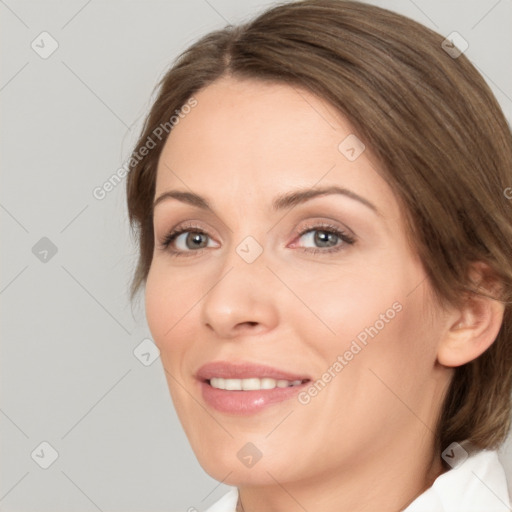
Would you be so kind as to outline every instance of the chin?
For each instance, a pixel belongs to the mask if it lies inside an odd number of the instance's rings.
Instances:
[[[276,480],[280,482],[289,475],[284,475],[272,465],[266,465],[261,461],[255,466],[251,468],[241,467],[241,464],[237,464],[227,465],[214,463],[203,464],[200,460],[200,464],[206,473],[214,479],[227,485],[239,487],[244,486],[258,486],[275,485]]]
[[[263,447],[263,443],[259,443],[260,449],[250,442],[238,436],[238,440],[231,439],[227,442],[218,444],[214,447],[196,447],[192,445],[193,450],[199,463],[206,473],[216,480],[231,486],[254,485],[262,486],[269,485],[275,485],[276,480],[280,482],[288,480],[293,476],[290,470],[295,460],[294,456],[287,457],[285,452],[281,450],[276,451],[276,447]]]

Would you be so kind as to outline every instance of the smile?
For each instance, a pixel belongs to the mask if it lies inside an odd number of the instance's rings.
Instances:
[[[259,390],[268,390],[276,388],[283,388],[300,385],[306,381],[306,379],[302,380],[295,380],[291,381],[282,379],[278,380],[271,378],[264,378],[228,379],[220,377],[213,377],[207,382],[214,388],[224,390],[244,391]]]
[[[200,387],[200,392],[205,405],[225,414],[240,415],[251,415],[259,412],[271,405],[278,406],[295,397],[299,391],[311,381],[310,376],[251,362],[216,361],[205,364],[194,374]]]

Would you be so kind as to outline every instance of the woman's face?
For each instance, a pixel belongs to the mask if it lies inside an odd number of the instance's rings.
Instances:
[[[379,164],[354,136],[351,126],[326,103],[310,93],[290,86],[223,78],[196,94],[197,105],[176,125],[167,140],[159,161],[155,198],[161,198],[154,209],[155,249],[146,287],[146,311],[150,330],[160,351],[172,399],[186,433],[202,467],[213,477],[233,485],[248,483],[261,485],[315,478],[325,472],[340,472],[396,454],[413,457],[419,446],[430,447],[441,398],[448,382],[446,371],[436,363],[437,344],[444,331],[441,312],[434,307],[424,269],[407,242],[403,215],[389,186],[377,172]],[[164,240],[173,229],[182,231],[164,248]]]

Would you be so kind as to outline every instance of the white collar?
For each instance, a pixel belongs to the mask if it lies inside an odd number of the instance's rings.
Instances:
[[[497,451],[489,450],[483,450],[470,454],[465,461],[444,473],[436,479],[431,487],[413,501],[403,512],[512,512],[504,469],[498,458]],[[233,488],[210,507],[205,512],[235,512],[238,498],[238,488]]]
[[[489,450],[482,450],[471,453],[465,461],[439,476],[430,488],[412,502],[403,512],[511,512],[510,503],[505,472],[498,458],[497,451]]]

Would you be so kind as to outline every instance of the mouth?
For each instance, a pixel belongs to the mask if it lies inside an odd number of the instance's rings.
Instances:
[[[293,381],[282,379],[277,380],[277,379],[265,377],[266,378],[256,377],[243,379],[214,377],[210,378],[212,379],[207,379],[205,382],[214,388],[223,390],[236,391],[268,390],[278,388],[284,388],[296,386],[299,386],[309,381],[309,379],[298,379]]]
[[[295,396],[312,379],[306,375],[296,374],[264,365],[249,363],[235,363],[219,361],[203,365],[196,374],[196,378],[200,383],[203,401],[209,406],[223,413],[238,415],[245,415],[254,414],[271,405],[281,403]]]

